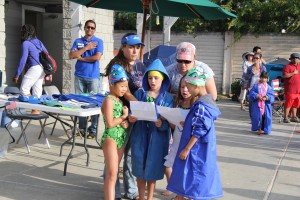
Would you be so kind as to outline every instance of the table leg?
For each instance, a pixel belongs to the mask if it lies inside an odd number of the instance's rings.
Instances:
[[[72,132],[72,136],[71,139],[73,139],[71,150],[65,162],[64,169],[64,174],[62,175],[66,176],[68,162],[71,157],[72,157],[72,153],[75,146],[76,131],[77,129],[76,130],[77,125],[77,121],[78,117],[76,116],[74,116],[74,124]],[[68,142],[70,140],[69,138]],[[64,145],[66,142],[63,144]]]
[[[87,161],[86,166],[89,166],[89,153],[86,142],[87,142],[88,128],[88,123],[89,117],[86,117],[86,126],[84,138],[84,146],[87,156]]]

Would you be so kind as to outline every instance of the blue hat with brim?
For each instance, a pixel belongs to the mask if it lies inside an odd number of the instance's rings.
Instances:
[[[122,44],[135,45],[139,44],[143,46],[145,46],[143,42],[141,40],[139,36],[135,35],[129,35],[129,36],[122,38],[121,43]]]

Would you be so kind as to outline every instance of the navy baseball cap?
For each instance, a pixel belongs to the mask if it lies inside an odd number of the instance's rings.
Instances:
[[[139,36],[135,35],[129,35],[129,36],[122,38],[121,43],[122,44],[135,45],[139,44],[143,46],[145,46],[144,43],[143,44]]]
[[[300,55],[297,53],[293,53],[291,54],[289,59],[294,59],[296,58],[300,59]]]

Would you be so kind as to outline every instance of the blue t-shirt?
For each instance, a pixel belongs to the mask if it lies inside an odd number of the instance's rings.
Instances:
[[[89,79],[100,78],[100,63],[99,61],[91,62],[85,62],[77,60],[75,67],[75,76],[77,76],[81,78],[87,78]],[[84,37],[76,39],[73,44],[71,51],[83,49],[82,48],[91,42],[98,42],[98,44],[96,48],[89,50],[85,51],[81,56],[84,58],[85,57],[90,57],[94,55],[99,52],[103,54],[103,40],[94,36],[91,36],[93,37],[89,40],[88,40]]]

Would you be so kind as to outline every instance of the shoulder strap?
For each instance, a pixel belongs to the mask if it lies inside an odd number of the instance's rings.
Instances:
[[[33,56],[30,55],[28,52],[28,56],[35,60],[37,63],[39,63],[39,65],[43,67],[42,64],[34,58]],[[36,45],[33,42],[29,41],[29,42],[31,42],[38,50],[43,51]],[[27,40],[28,41],[28,40]]]
[[[28,41],[34,45],[38,50],[42,51],[42,48],[40,48],[35,44],[32,42],[28,40]],[[40,41],[40,43],[41,43],[41,42]],[[41,46],[42,46],[42,45],[41,44]]]

